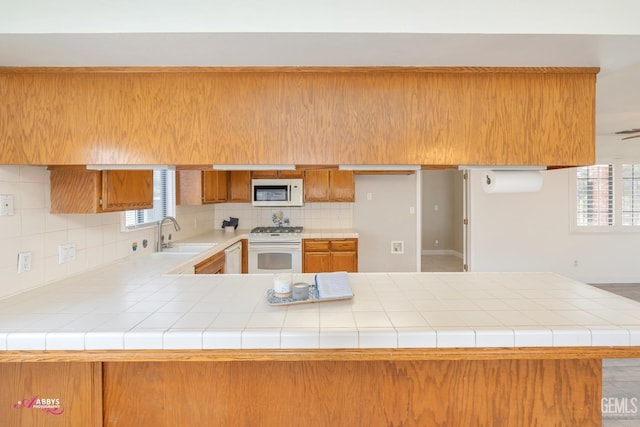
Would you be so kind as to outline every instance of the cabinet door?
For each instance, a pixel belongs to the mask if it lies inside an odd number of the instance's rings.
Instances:
[[[336,271],[357,272],[357,254],[354,252],[331,252],[331,263],[332,271]]]
[[[331,252],[305,252],[303,259],[303,273],[331,272]]]
[[[329,170],[309,170],[305,172],[304,184],[305,202],[325,202],[329,201]]]
[[[202,171],[198,170],[180,170],[176,172],[176,205],[202,205]]]
[[[202,171],[202,203],[214,203],[226,201],[227,185],[227,176],[225,171]]]
[[[251,171],[231,171],[229,174],[229,180],[228,184],[229,188],[229,193],[228,202],[251,202]]]
[[[330,175],[330,193],[329,197],[330,201],[345,202],[353,202],[355,199],[355,194],[354,175],[353,171],[349,171],[331,170]]]
[[[52,214],[65,213],[98,213],[102,211],[99,202],[102,193],[101,182],[101,171],[87,170],[83,167],[50,167],[50,211]]]
[[[225,256],[223,251],[219,253],[214,255],[195,265],[194,268],[194,274],[223,274],[224,270]]]
[[[102,211],[106,212],[127,210],[134,209],[146,209],[153,208],[153,170],[108,170],[102,172],[102,196],[103,200]]]

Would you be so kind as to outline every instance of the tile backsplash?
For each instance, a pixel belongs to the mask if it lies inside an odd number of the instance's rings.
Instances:
[[[239,218],[239,228],[248,229],[258,226],[272,226],[276,225],[273,218],[275,214],[282,213],[281,218],[292,226],[302,226],[307,229],[352,229],[353,203],[307,203],[301,207],[254,207],[249,203],[227,203],[215,205],[215,228],[221,228],[222,221],[230,217]]]

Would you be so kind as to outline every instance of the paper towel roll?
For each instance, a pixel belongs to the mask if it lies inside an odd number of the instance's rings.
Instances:
[[[538,171],[508,170],[503,171],[485,171],[482,182],[484,191],[488,193],[505,193],[536,192],[540,190],[542,186],[543,180],[542,174]]]

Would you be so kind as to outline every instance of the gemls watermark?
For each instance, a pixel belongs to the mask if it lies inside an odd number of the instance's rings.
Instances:
[[[603,418],[617,418],[640,419],[639,409],[640,403],[638,397],[603,397],[601,400],[601,407]]]

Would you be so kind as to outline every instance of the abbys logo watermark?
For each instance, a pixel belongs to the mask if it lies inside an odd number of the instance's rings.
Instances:
[[[41,398],[37,395],[30,398],[26,398],[17,401],[17,403],[13,404],[13,408],[18,409],[39,409],[50,415],[62,415],[64,412],[64,408],[59,398]]]
[[[640,403],[638,397],[603,397],[601,400],[601,407],[603,418],[617,418],[640,419],[639,407]]]

